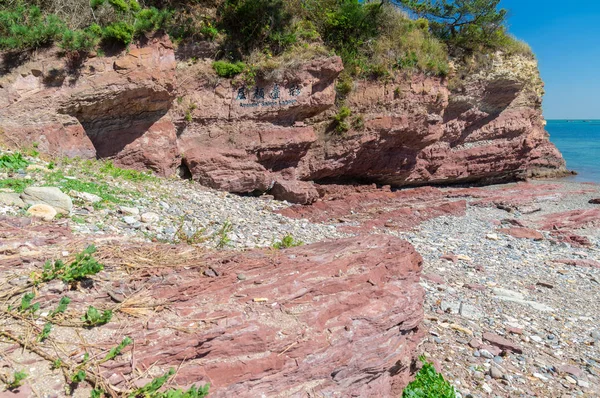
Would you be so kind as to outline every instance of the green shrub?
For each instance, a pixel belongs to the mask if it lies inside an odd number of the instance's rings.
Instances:
[[[425,361],[424,357],[420,358],[424,366],[420,369],[415,378],[403,391],[402,398],[455,398],[456,394],[455,389],[445,380],[441,374],[437,373],[433,365]]]
[[[132,24],[125,22],[121,21],[110,24],[103,29],[103,39],[113,42],[120,43],[126,45],[130,44],[133,39],[135,30],[134,26]]]
[[[159,10],[156,8],[152,7],[150,8],[143,9],[136,14],[136,19],[134,27],[134,31],[136,34],[155,31],[160,29],[165,26],[171,17],[171,13],[167,10]]]
[[[102,29],[98,24],[94,24],[89,27],[84,29],[72,31],[73,30],[67,30],[63,33],[62,38],[59,44],[60,47],[68,51],[77,51],[88,52],[94,50],[97,46],[102,38]]]
[[[36,6],[26,7],[19,4],[15,8],[0,10],[0,50],[17,50],[34,49],[50,43],[59,38],[66,29],[66,25],[56,15],[43,15],[40,9]]]
[[[225,48],[236,58],[241,58],[244,54],[248,54],[255,48],[267,48],[273,52],[278,53],[284,50],[286,46],[296,41],[291,31],[292,15],[287,11],[285,0],[225,0],[219,11],[219,27],[228,32]]]
[[[216,61],[211,65],[219,77],[231,78],[243,72],[246,68],[246,64],[242,62],[231,63],[226,61]]]
[[[114,10],[120,13],[125,13],[129,12],[130,8],[128,3],[124,0],[108,0],[108,3],[112,6]],[[137,4],[136,0],[132,0],[132,4],[133,3]]]
[[[337,95],[341,99],[345,99],[348,95],[353,89],[354,82],[350,76],[346,73],[342,73],[335,87]]]
[[[347,122],[347,118],[351,115],[351,111],[348,107],[344,106],[339,109],[337,114],[333,118],[333,127],[336,132],[341,135],[349,130],[351,126]]]

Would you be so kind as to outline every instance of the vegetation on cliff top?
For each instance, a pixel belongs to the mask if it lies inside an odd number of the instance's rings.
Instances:
[[[501,50],[513,53],[530,53],[528,47],[512,38],[506,32],[505,23],[506,11],[498,8],[499,0],[243,0],[8,0],[0,3],[0,50],[22,51],[56,43],[69,55],[83,55],[102,46],[128,45],[135,40],[158,31],[166,31],[175,42],[183,40],[215,40],[219,50],[216,57],[224,61],[217,67],[228,76],[238,75],[242,60],[247,66],[242,70],[252,78],[259,73],[268,74],[316,56],[333,53],[341,56],[349,74],[361,77],[384,77],[394,69],[415,70],[442,76],[448,73],[448,57]],[[231,62],[235,67],[231,68],[224,62]]]

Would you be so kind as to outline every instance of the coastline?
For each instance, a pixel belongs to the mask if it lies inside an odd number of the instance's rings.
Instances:
[[[84,196],[58,185],[75,199],[70,216],[46,222],[29,217],[18,206],[0,205],[2,225],[14,226],[0,246],[0,277],[24,282],[49,259],[76,253],[84,245],[94,243],[107,266],[93,289],[110,290],[112,295],[85,296],[85,290],[69,292],[77,318],[90,303],[101,309],[114,305],[114,296],[136,294],[130,285],[151,287],[139,298],[153,307],[130,307],[139,318],[120,313],[118,322],[127,322],[127,334],[137,338],[135,357],[153,363],[160,356],[163,373],[183,360],[160,345],[144,345],[147,338],[160,332],[169,346],[192,352],[201,346],[188,333],[217,345],[212,329],[227,348],[231,339],[252,339],[252,333],[235,337],[226,320],[234,319],[241,331],[252,331],[255,324],[267,337],[289,324],[299,328],[285,338],[294,339],[297,331],[310,329],[315,339],[285,341],[281,348],[239,343],[235,352],[224,350],[204,353],[214,368],[206,375],[200,363],[185,364],[180,375],[183,384],[211,381],[211,393],[222,394],[248,382],[242,373],[226,380],[220,378],[235,355],[273,356],[281,361],[321,349],[323,326],[305,321],[338,311],[348,292],[383,303],[369,307],[372,328],[365,328],[367,343],[357,351],[351,338],[338,350],[356,353],[359,366],[378,347],[376,358],[409,360],[425,354],[465,398],[492,395],[501,397],[558,396],[574,393],[592,394],[600,388],[600,322],[600,314],[589,304],[600,302],[600,205],[589,202],[600,197],[600,185],[559,179],[526,181],[486,186],[417,187],[392,190],[388,187],[337,185],[318,186],[322,198],[310,206],[292,205],[268,197],[244,197],[206,188],[194,182],[157,178],[130,180],[102,175],[100,162],[71,161],[54,165],[51,172],[40,159],[29,159],[34,164],[18,177],[42,186],[47,176],[59,169],[71,181],[92,179],[126,200],[126,204],[115,204],[95,209]],[[308,273],[299,277],[308,293],[328,280],[334,289],[309,306],[309,298],[293,305],[308,317],[299,325],[297,315],[280,311],[279,289],[296,291],[294,271],[300,269]],[[25,358],[19,349],[9,354],[10,361],[34,360],[30,377],[32,389],[61,393],[62,388],[41,358]],[[97,341],[107,347],[117,345],[122,338],[115,325],[79,331],[87,341]],[[61,283],[41,288],[39,297],[46,305],[66,293]],[[285,376],[257,367],[263,388],[269,388],[269,377],[285,390]],[[399,396],[380,392],[395,383],[387,380],[389,363],[382,362],[377,394],[361,396]],[[287,234],[304,245],[281,252],[272,246]],[[400,352],[384,338],[397,325],[403,348]],[[330,355],[316,371],[329,375],[338,355]],[[72,336],[74,330],[56,325],[54,336]],[[395,319],[389,312],[407,317],[407,323],[388,324]],[[342,317],[356,317],[357,307],[348,306]],[[175,311],[158,311],[166,297]],[[15,333],[24,331],[22,324],[5,322]],[[409,362],[396,380],[409,380]],[[361,284],[352,276],[365,270],[368,275]],[[197,330],[196,319],[214,319]],[[356,367],[358,374],[370,374],[372,367]],[[340,274],[340,266],[357,268]],[[388,304],[390,295],[397,294],[393,305]],[[221,234],[226,220],[231,229]],[[194,241],[199,230],[205,234]],[[310,274],[313,268],[323,274]],[[323,263],[329,256],[335,261]]]

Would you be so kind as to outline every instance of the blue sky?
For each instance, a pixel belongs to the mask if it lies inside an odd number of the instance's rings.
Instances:
[[[540,69],[545,85],[546,94],[543,102],[544,116],[548,119],[600,119],[600,0],[585,0],[570,2],[551,0],[501,0],[500,6],[509,10],[509,32],[530,44],[538,59]]]

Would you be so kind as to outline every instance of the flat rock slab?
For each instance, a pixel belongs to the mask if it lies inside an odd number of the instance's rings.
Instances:
[[[73,206],[71,198],[62,192],[59,188],[53,187],[27,187],[21,195],[21,199],[26,203],[32,205],[43,204],[51,206],[59,213],[69,213]]]
[[[544,236],[538,231],[532,229],[526,228],[513,227],[511,228],[500,229],[499,232],[505,233],[512,236],[516,238],[528,239],[532,239],[538,241],[544,240]]]
[[[127,332],[136,341],[135,354],[137,366],[141,369],[152,366],[175,367],[185,360],[175,379],[178,385],[211,383],[211,397],[247,397],[276,396],[286,391],[291,396],[305,396],[309,392],[327,396],[400,396],[403,387],[407,384],[417,345],[424,333],[422,328],[424,292],[419,283],[422,259],[410,244],[393,236],[370,236],[320,243],[279,251],[252,251],[239,254],[211,253],[202,262],[217,271],[213,276],[205,276],[192,263],[185,269],[167,270],[152,287],[148,301],[169,303],[170,310],[153,317],[149,323],[132,321]],[[131,366],[129,362],[105,370],[106,374],[132,374]]]
[[[522,348],[517,344],[501,336],[491,333],[487,332],[483,334],[483,340],[487,341],[491,344],[504,350],[512,351],[512,352],[520,354],[523,352]]]

